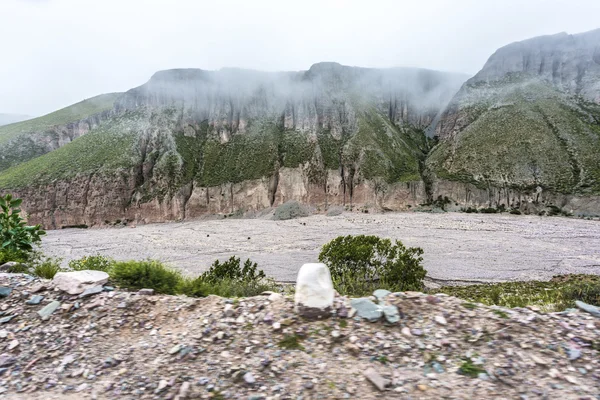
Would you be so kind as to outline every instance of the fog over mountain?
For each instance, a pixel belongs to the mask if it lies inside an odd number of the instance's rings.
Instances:
[[[399,3],[392,0],[379,0],[370,2],[333,0],[283,4],[273,0],[247,2],[235,0],[221,1],[166,0],[85,2],[74,0],[3,0],[0,4],[0,36],[2,40],[3,61],[0,65],[0,112],[33,115],[42,115],[102,93],[122,92],[142,84],[157,71],[178,68],[197,68],[214,71],[229,67],[269,71],[305,71],[315,63],[333,61],[345,65],[376,68],[411,67],[475,74],[495,50],[509,43],[531,37],[560,32],[577,33],[597,28],[600,2],[593,0],[509,0],[498,2],[429,0]]]

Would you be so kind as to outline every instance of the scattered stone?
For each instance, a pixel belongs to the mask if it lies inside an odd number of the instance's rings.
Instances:
[[[389,380],[382,377],[374,368],[371,367],[362,373],[379,391],[384,391],[386,387],[390,384]]]
[[[446,319],[442,316],[436,315],[434,318],[435,322],[439,324],[439,325],[443,325],[443,326],[447,324],[447,323]]]
[[[384,315],[387,322],[392,324],[396,323],[400,320],[400,316],[399,311],[397,307],[393,305],[387,305],[382,307],[382,310]]]
[[[98,285],[98,286],[89,287],[84,290],[79,296],[79,298],[83,298],[87,297],[103,292],[103,290],[104,290],[102,285]]]
[[[575,303],[578,308],[586,312],[587,312],[595,317],[600,318],[600,308],[597,307],[583,302],[581,301],[576,301]]]
[[[367,298],[360,298],[356,299],[351,299],[351,306],[356,310],[358,317],[366,319],[372,322],[374,322],[380,319],[383,313],[381,308],[377,305]]]
[[[20,345],[19,341],[15,339],[10,342],[9,341],[8,347],[7,347],[9,351],[14,349]]]
[[[190,394],[191,388],[191,383],[186,381],[182,383],[180,389],[178,393],[179,399],[183,399],[181,400],[187,399]]]
[[[19,264],[18,262],[10,261],[11,262],[7,262],[1,265],[0,266],[0,272],[6,272],[8,271],[14,267],[18,266]]]
[[[299,270],[297,279],[295,295],[295,309],[298,314],[306,318],[320,318],[329,316],[333,307],[334,293],[333,284],[331,278],[330,272],[326,265],[321,263],[305,264]]]
[[[273,330],[276,331],[280,330],[281,328],[281,323],[279,322],[274,322],[272,326]]]
[[[404,336],[409,337],[413,336],[412,335],[411,330],[407,327],[403,327],[401,330],[401,332]]]
[[[169,350],[169,354],[172,355],[178,353],[184,346],[180,344],[174,346]]]
[[[34,295],[28,300],[26,302],[27,305],[38,305],[44,298],[44,296],[40,295]]]
[[[165,380],[160,380],[157,389],[155,390],[155,394],[157,394],[163,392],[167,387],[168,386],[168,382]]]
[[[282,300],[283,298],[283,296],[281,294],[277,293],[273,293],[269,295],[268,300],[272,302],[276,302]]]
[[[252,385],[256,383],[256,380],[253,375],[249,372],[248,372],[243,375],[244,382],[249,385]]]
[[[58,272],[54,277],[52,281],[53,286],[72,295],[82,294],[88,287],[100,286],[108,282],[109,276],[106,272],[91,270],[81,270],[83,271],[62,272]]]
[[[17,362],[16,358],[11,356],[7,354],[1,354],[0,357],[0,368],[1,368],[9,367]]]
[[[572,361],[579,359],[581,356],[581,350],[578,349],[573,347],[569,347],[567,351],[569,360]]]
[[[12,288],[8,287],[0,287],[0,298],[4,298],[9,296],[12,291]]]
[[[378,289],[373,292],[373,296],[375,296],[380,303],[389,295],[392,293],[391,291],[382,289]]]
[[[138,295],[153,295],[154,293],[154,289],[147,288],[143,288],[138,291]]]
[[[60,302],[55,300],[40,310],[38,311],[38,315],[43,319],[49,318],[50,315],[57,309],[61,306]]]
[[[8,316],[7,316],[0,318],[0,324],[4,324],[9,322],[17,315],[10,315]]]

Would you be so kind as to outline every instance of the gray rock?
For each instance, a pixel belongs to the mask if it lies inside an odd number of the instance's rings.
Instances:
[[[108,281],[109,276],[106,272],[91,270],[81,270],[83,271],[61,272],[56,274],[52,281],[53,286],[72,295],[83,293],[87,288],[89,288],[102,285]]]
[[[0,368],[8,367],[16,363],[16,358],[11,356],[7,354],[1,354],[0,357]]]
[[[154,293],[154,289],[144,288],[145,289],[140,289],[138,292],[139,295],[153,295]]]
[[[571,347],[569,347],[567,351],[568,355],[568,359],[572,361],[579,359],[581,356],[581,350]]]
[[[104,286],[99,285],[97,286],[89,287],[84,290],[79,296],[79,298],[83,298],[87,297],[100,293],[104,290],[103,287]]]
[[[12,288],[8,287],[0,287],[0,298],[4,298],[9,296],[12,291]]]
[[[356,299],[351,299],[351,306],[357,311],[357,315],[361,318],[363,318],[373,322],[379,320],[383,313],[381,308],[377,305],[367,298],[360,298]]]
[[[392,305],[387,305],[382,307],[382,310],[384,315],[387,322],[392,323],[396,323],[400,320],[400,316],[399,311],[397,307]]]
[[[0,271],[5,272],[9,271],[12,268],[20,264],[18,262],[10,261],[12,262],[7,262],[1,265],[0,266]]]
[[[4,317],[0,318],[0,324],[2,324],[10,322],[16,315],[11,315]]]
[[[61,304],[60,302],[55,300],[40,310],[38,311],[38,315],[43,319],[48,318],[55,310],[59,308]]]
[[[375,296],[379,302],[380,302],[391,293],[389,290],[382,289],[378,289],[373,292],[373,296]]]
[[[244,374],[243,378],[245,383],[249,385],[252,385],[257,382],[256,381],[255,377],[249,372],[248,372]]]
[[[600,308],[580,301],[576,301],[575,303],[578,308],[584,311],[589,313],[594,316],[598,318],[600,318]]]
[[[390,384],[389,380],[382,377],[374,368],[371,367],[362,373],[379,391],[384,391],[386,387]]]
[[[26,302],[27,305],[38,305],[44,298],[44,296],[40,295],[34,295],[28,300]]]

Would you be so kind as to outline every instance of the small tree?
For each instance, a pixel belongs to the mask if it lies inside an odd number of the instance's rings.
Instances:
[[[421,264],[423,251],[421,248],[407,248],[399,241],[393,243],[388,239],[383,239],[376,236],[341,236],[324,245],[318,259],[329,267],[334,285],[337,291],[342,294],[361,295],[369,294],[375,289],[381,288],[395,291],[422,290],[423,282],[426,272]]]
[[[45,235],[45,231],[43,231],[40,225],[32,226],[27,226],[26,221],[20,216],[21,211],[20,206],[23,200],[19,199],[13,199],[12,195],[8,194],[5,196],[0,196],[0,250],[7,251],[14,254],[21,254],[31,252],[34,244],[41,242],[41,236]]]

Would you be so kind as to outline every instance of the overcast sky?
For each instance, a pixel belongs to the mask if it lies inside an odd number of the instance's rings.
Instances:
[[[496,49],[512,42],[540,35],[562,32],[575,33],[600,28],[600,0],[302,0],[96,0],[0,0],[0,112],[41,115],[101,93],[126,90],[144,83],[156,70],[187,67],[214,69],[230,66],[267,70],[305,70],[318,61],[336,61],[343,64],[370,67],[413,66],[475,74]]]

